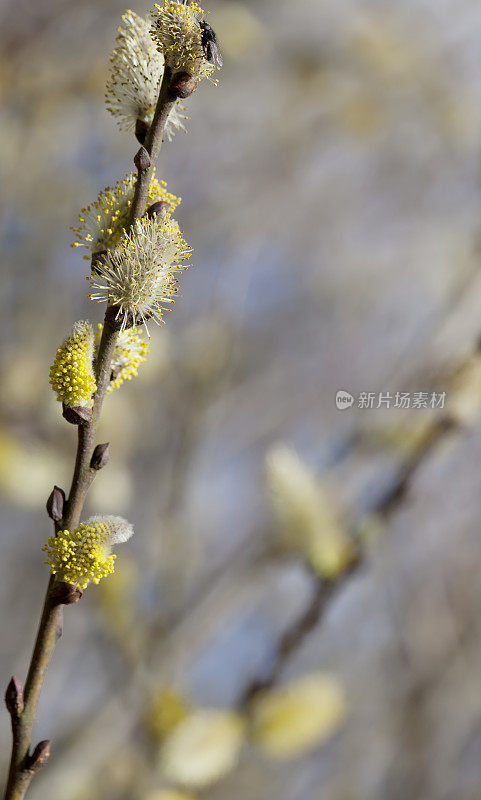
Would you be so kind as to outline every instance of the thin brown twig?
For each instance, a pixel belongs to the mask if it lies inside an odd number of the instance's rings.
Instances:
[[[39,697],[48,665],[56,642],[61,634],[62,604],[74,602],[80,597],[80,593],[67,598],[57,592],[58,582],[51,576],[47,589],[44,605],[21,704],[6,703],[11,717],[12,733],[12,751],[7,786],[3,800],[23,800],[34,774],[45,762],[49,755],[50,742],[41,742],[30,756],[31,734]],[[56,524],[56,532],[62,527],[72,531],[78,526],[86,496],[96,472],[90,466],[103,403],[110,378],[111,364],[119,329],[114,308],[108,307],[105,316],[102,335],[95,367],[97,388],[95,393],[91,420],[78,426],[78,440],[76,458],[71,487],[62,520]],[[144,146],[149,155],[149,166],[144,170],[139,165],[134,198],[132,204],[130,224],[144,214],[154,165],[159,154],[168,115],[177,97],[170,71],[165,69],[155,113]]]
[[[151,180],[154,167],[159,154],[166,122],[175,100],[170,94],[171,72],[167,67],[164,72],[159,92],[159,98],[153,120],[144,142],[144,146],[150,158],[150,165],[145,169],[139,169],[131,211],[131,222],[142,216],[145,210]]]

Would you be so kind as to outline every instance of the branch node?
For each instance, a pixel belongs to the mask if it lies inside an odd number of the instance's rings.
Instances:
[[[62,405],[62,415],[67,422],[76,425],[81,425],[88,423],[92,420],[92,411],[90,408],[82,406],[74,406],[76,407],[69,406],[64,403]]]
[[[81,599],[83,592],[78,586],[65,582],[57,581],[52,588],[50,595],[50,599],[54,605],[61,605],[59,604],[67,605],[75,603]]]

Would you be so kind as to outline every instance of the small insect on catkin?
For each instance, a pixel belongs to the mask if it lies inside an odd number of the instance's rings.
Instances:
[[[195,2],[187,3],[164,0],[164,6],[156,4],[151,12],[152,22],[152,36],[156,40],[158,48],[164,55],[166,65],[170,67],[173,73],[184,72],[197,79],[210,78],[216,67],[221,65],[222,61],[215,34],[209,25],[207,33],[203,24],[205,15],[203,9]],[[214,34],[215,43],[211,38],[210,31]]]
[[[75,323],[71,333],[57,350],[55,359],[50,369],[50,383],[57,396],[57,400],[62,402],[68,407],[81,407],[90,408],[92,404],[92,396],[97,388],[93,372],[92,363],[94,348],[94,335],[91,323],[87,321],[80,321]]]

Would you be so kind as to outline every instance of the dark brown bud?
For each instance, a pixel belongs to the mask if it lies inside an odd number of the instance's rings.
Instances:
[[[87,422],[90,422],[92,418],[92,411],[90,408],[81,406],[73,407],[63,404],[63,408],[62,415],[70,424],[81,425]]]
[[[47,501],[46,506],[47,512],[50,518],[56,522],[60,521],[62,519],[65,500],[65,492],[57,486],[54,487]]]
[[[5,695],[5,704],[11,716],[16,718],[20,716],[24,708],[23,693],[23,687],[20,681],[13,675],[7,687]]]
[[[149,129],[149,125],[145,121],[141,119],[137,119],[135,127],[135,135],[140,144],[143,145],[145,141],[147,133]]]
[[[187,72],[178,72],[173,77],[170,84],[169,91],[171,95],[174,99],[180,98],[185,99],[191,95],[196,89],[199,81]]]
[[[110,445],[107,441],[107,443],[99,444],[96,446],[93,452],[90,463],[90,468],[97,471],[101,469],[108,463],[110,456]]]
[[[99,264],[106,264],[107,258],[108,250],[103,250],[92,254],[91,261],[91,271],[93,274],[98,273],[97,266]]]
[[[151,160],[148,152],[144,146],[142,145],[134,157],[134,163],[136,167],[139,171],[144,171],[148,169],[151,164]]]
[[[43,740],[37,744],[32,754],[26,758],[26,770],[30,772],[35,772],[41,768],[46,763],[50,756],[51,744],[51,740]]]
[[[81,599],[83,592],[78,586],[65,582],[57,581],[52,588],[50,594],[50,599],[55,606],[61,604],[66,605],[76,603]]]
[[[148,218],[152,220],[155,216],[161,218],[165,216],[170,208],[170,204],[166,201],[159,201],[154,203],[148,208],[146,213]]]

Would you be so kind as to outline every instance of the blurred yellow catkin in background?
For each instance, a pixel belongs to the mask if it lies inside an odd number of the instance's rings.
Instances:
[[[146,796],[144,800],[195,800],[194,796],[186,793],[168,789],[162,789],[164,790],[155,791],[150,793]]]
[[[151,700],[147,716],[147,725],[153,737],[159,741],[163,741],[187,716],[190,710],[187,702],[178,691],[169,687],[161,687],[153,696]]]
[[[212,709],[201,709],[186,717],[167,738],[161,753],[162,769],[167,781],[195,789],[210,785],[225,775],[236,766],[244,740],[245,724],[243,718],[233,711]]]
[[[327,579],[334,579],[351,564],[355,556],[354,546],[348,535],[342,516],[329,489],[317,478],[301,460],[295,451],[282,443],[272,448],[267,455],[267,481],[274,511],[279,523],[279,538],[283,547],[303,555],[320,576]]]
[[[335,676],[321,672],[316,672],[304,676],[283,687],[267,690],[254,699],[251,710],[251,734],[254,741],[265,754],[277,759],[287,759],[304,754],[324,742],[337,732],[346,715],[347,708],[344,690]]]

